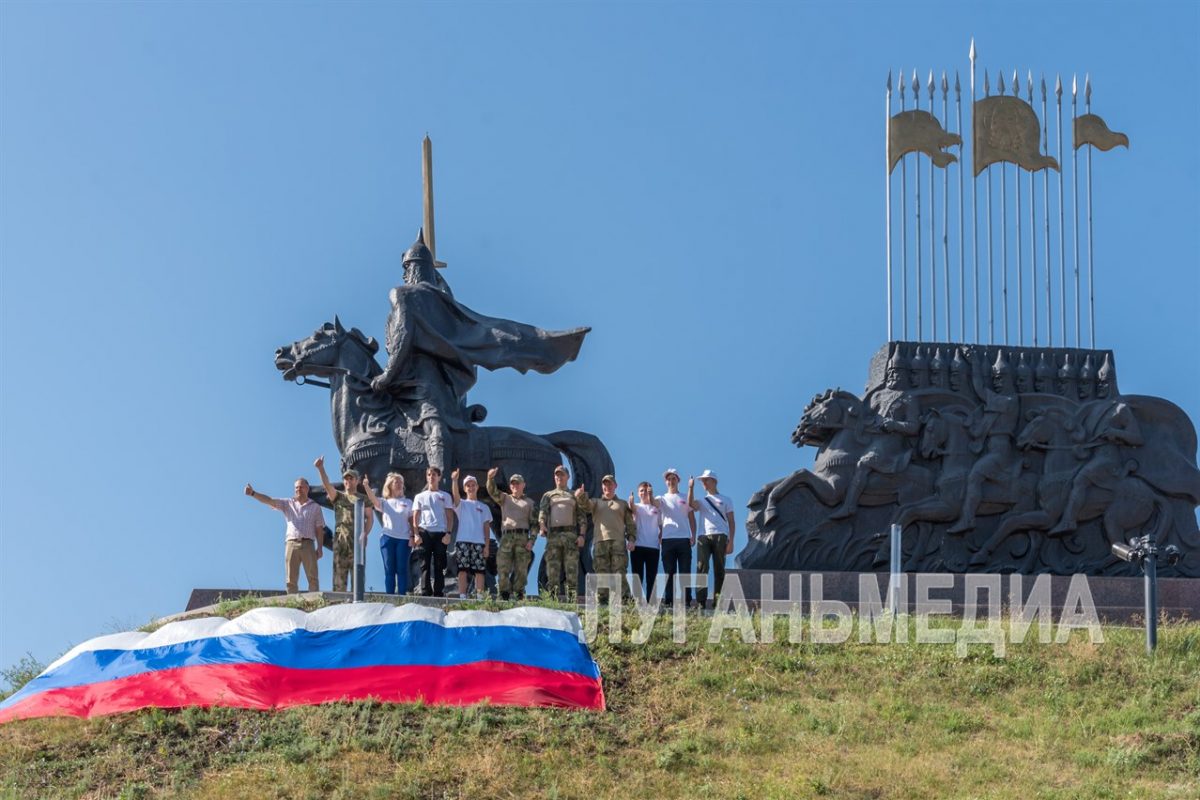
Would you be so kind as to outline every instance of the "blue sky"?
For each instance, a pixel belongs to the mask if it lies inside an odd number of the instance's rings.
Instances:
[[[1132,138],[1132,149],[1096,155],[1097,345],[1115,348],[1122,391],[1167,397],[1200,420],[1196,322],[1200,308],[1200,100],[1200,12],[1195,3],[927,4],[920,3],[654,4],[62,4],[0,5],[0,667],[30,651],[46,661],[77,641],[182,609],[192,586],[279,587],[282,521],[240,494],[244,482],[282,496],[320,453],[335,462],[326,392],[281,381],[272,352],[335,317],[381,338],[389,288],[401,281],[399,258],[421,222],[419,142],[427,131],[435,141],[439,256],[458,298],[479,311],[552,328],[593,326],[579,359],[552,376],[484,373],[470,399],[489,406],[489,423],[542,432],[574,427],[599,434],[613,453],[623,494],[668,467],[719,472],[722,490],[741,505],[758,486],[812,461],[787,440],[808,398],[827,387],[862,388],[870,355],[885,341],[882,88],[889,68],[968,70],[967,43],[977,37],[981,69],[1092,74],[1094,110]],[[382,582],[372,546],[367,583]]]

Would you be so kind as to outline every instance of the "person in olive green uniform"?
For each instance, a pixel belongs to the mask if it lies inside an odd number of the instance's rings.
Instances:
[[[335,533],[333,545],[334,558],[333,569],[333,592],[343,592],[348,590],[348,580],[353,561],[354,546],[353,541],[355,499],[364,499],[358,496],[359,472],[348,468],[343,476],[344,488],[341,492],[333,487],[325,471],[323,455],[315,460],[314,465],[318,470],[321,481],[335,515]],[[370,512],[370,506],[364,506],[362,541],[364,548],[373,523],[373,516]]]
[[[598,575],[616,575],[620,579],[622,598],[629,597],[628,584],[623,580],[628,566],[628,553],[633,550],[637,534],[634,516],[627,502],[615,496],[617,484],[613,475],[605,475],[601,482],[603,496],[598,499],[589,499],[583,487],[576,491],[577,500],[584,510],[592,515],[594,527],[593,560],[593,571]],[[600,589],[597,596],[600,602],[606,601],[608,593],[606,589]]]
[[[568,471],[561,465],[554,470],[555,488],[544,494],[539,505],[539,531],[547,540],[544,558],[546,563],[549,591],[556,594],[564,574],[567,582],[567,597],[572,598],[576,595],[578,583],[579,552],[585,540],[586,515],[574,496],[567,487]]]
[[[532,499],[524,495],[525,482],[523,476],[514,473],[509,480],[510,492],[499,491],[495,481],[499,468],[491,468],[487,474],[486,490],[501,509],[501,536],[496,557],[500,597],[507,601],[514,590],[518,600],[523,598],[530,564],[532,560],[532,549],[536,533],[537,510]]]

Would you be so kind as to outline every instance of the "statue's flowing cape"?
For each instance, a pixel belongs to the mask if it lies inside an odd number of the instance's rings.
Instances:
[[[578,615],[530,606],[502,611],[443,611],[422,606],[365,603],[331,606],[311,613],[285,608],[259,608],[231,620],[213,617],[170,623],[152,633],[130,632],[97,637],[74,648],[0,704],[0,722],[46,716],[92,717],[153,707],[216,706],[265,709],[369,698],[390,702],[416,702],[461,705],[483,702],[522,706],[553,706],[602,710],[605,704],[599,669],[582,639]]]
[[[460,303],[447,293],[429,284],[396,286],[391,292],[392,310],[387,331],[387,350],[391,355],[410,349],[429,355],[441,362],[456,396],[463,397],[476,380],[475,366],[493,370],[508,367],[523,373],[532,370],[542,373],[551,373],[576,357],[589,328],[579,328],[568,331],[547,331],[534,326],[479,314]],[[401,341],[411,331],[412,341]]]

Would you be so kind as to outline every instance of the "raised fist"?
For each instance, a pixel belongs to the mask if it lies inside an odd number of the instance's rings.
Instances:
[[[324,459],[323,455],[315,459],[313,463],[315,468],[321,471],[324,467]]]
[[[250,483],[246,483],[244,490],[245,495],[249,496],[253,496],[255,492],[254,491]]]

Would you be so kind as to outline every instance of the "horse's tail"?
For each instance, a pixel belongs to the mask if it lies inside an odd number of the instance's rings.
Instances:
[[[544,434],[544,438],[567,455],[577,485],[583,485],[591,496],[599,496],[601,491],[600,480],[605,474],[615,474],[615,468],[610,453],[598,437],[594,435],[574,430],[567,430]]]

